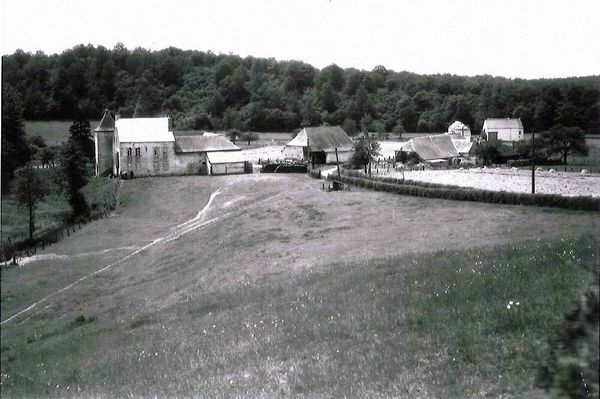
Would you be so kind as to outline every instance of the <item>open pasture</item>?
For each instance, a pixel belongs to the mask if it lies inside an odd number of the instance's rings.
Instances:
[[[111,217],[94,222],[42,253],[38,260],[2,273],[2,396],[109,397],[137,396],[264,397],[288,395],[303,396],[404,397],[536,394],[533,384],[536,363],[544,356],[545,341],[590,279],[590,271],[578,266],[594,264],[594,241],[587,239],[599,226],[589,213],[425,199],[359,190],[327,193],[321,190],[321,182],[302,175],[270,175],[227,176],[210,178],[196,176],[123,180],[117,209]],[[524,316],[503,324],[507,316],[496,314],[515,296],[528,306]],[[460,295],[472,293],[466,304],[457,299],[444,302],[436,299],[448,284]],[[481,261],[477,271],[463,275],[455,271]],[[460,337],[479,337],[474,348]],[[511,352],[517,340],[517,332],[528,336]],[[569,264],[552,253],[568,253]],[[439,308],[438,316],[418,318]],[[463,356],[454,352],[468,348],[472,351]]]

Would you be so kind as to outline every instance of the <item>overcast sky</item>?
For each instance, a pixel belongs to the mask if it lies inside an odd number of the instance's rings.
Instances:
[[[398,0],[376,1],[340,0],[299,0],[295,1],[235,0],[196,1],[190,0],[134,1],[126,0],[1,0],[2,54],[9,54],[18,48],[31,52],[59,53],[78,44],[102,45],[109,48],[121,41],[129,50],[139,46],[154,50],[172,46],[179,48],[275,58],[279,60],[301,60],[320,68],[332,64],[369,70],[378,64],[397,71],[405,70],[420,73],[450,73],[464,75],[486,74],[527,78],[600,75],[600,0]]]

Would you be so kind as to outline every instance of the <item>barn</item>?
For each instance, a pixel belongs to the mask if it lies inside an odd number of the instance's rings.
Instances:
[[[507,118],[489,118],[484,121],[482,132],[483,136],[485,136],[487,141],[499,141],[512,142],[522,140],[524,139],[524,131],[522,122],[520,118],[515,119]]]
[[[319,127],[307,127],[302,129],[294,139],[287,143],[282,152],[285,159],[307,161],[316,164],[324,164],[337,163],[335,150],[337,149],[337,156],[340,163],[348,161],[353,153],[354,143],[343,129],[338,126],[323,126]]]
[[[204,174],[208,175],[219,174],[244,173],[244,160],[242,157],[240,148],[235,145],[223,136],[208,132],[202,133],[194,131],[174,131],[175,143],[176,162],[186,165],[189,173],[194,174]]]
[[[449,134],[441,134],[440,135],[436,135],[421,137],[416,137],[411,139],[402,147],[401,151],[409,154],[415,152],[423,162],[436,166],[446,166],[461,157],[453,143]]]

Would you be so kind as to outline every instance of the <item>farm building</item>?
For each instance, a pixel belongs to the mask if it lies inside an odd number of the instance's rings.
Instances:
[[[452,136],[459,137],[463,137],[470,138],[471,134],[470,128],[466,125],[463,123],[459,121],[455,121],[449,126],[448,131],[447,133]]]
[[[496,141],[496,140],[508,142],[523,140],[524,136],[524,132],[523,125],[520,118],[515,119],[505,118],[489,118],[484,121],[482,132],[487,141]]]
[[[401,151],[408,154],[415,153],[424,162],[436,166],[446,166],[454,162],[460,157],[460,155],[456,148],[449,134],[441,134],[440,135],[436,135],[421,137],[416,137],[411,139],[402,147]]]
[[[302,129],[294,139],[287,143],[282,152],[283,156],[287,159],[308,161],[314,164],[322,164],[337,163],[336,158],[335,149],[337,148],[339,162],[345,162],[349,160],[352,154],[354,146],[353,142],[344,130],[338,126],[322,126],[320,127],[309,127]]]
[[[120,118],[117,114],[114,118],[107,110],[95,131],[96,175],[107,175],[111,173],[116,176],[125,174],[133,176],[183,175],[188,174],[211,174],[211,164],[207,154],[226,154],[230,152],[238,152],[238,157],[221,158],[218,169],[227,173],[244,173],[244,167],[239,171],[240,162],[244,163],[239,154],[240,149],[224,137],[210,133],[190,132],[175,132],[170,128],[170,117],[150,118]]]
[[[244,159],[242,158],[240,148],[235,145],[224,137],[213,133],[206,132],[202,134],[192,131],[174,131],[175,145],[175,153],[177,156],[175,161],[186,167],[187,174],[221,174],[244,173]],[[219,167],[214,166],[214,159],[219,159]],[[221,167],[225,173],[219,173]],[[212,155],[213,162],[209,159]]]

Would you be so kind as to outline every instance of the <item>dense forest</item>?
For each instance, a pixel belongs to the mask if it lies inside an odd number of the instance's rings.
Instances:
[[[112,49],[87,45],[79,45],[60,54],[49,55],[39,52],[32,54],[19,51],[3,57],[3,84],[22,101],[23,120],[70,120],[78,118],[98,119],[106,108],[119,112],[123,116],[144,116],[171,115],[177,129],[234,129],[258,131],[291,131],[299,127],[324,123],[342,125],[351,135],[362,128],[377,132],[443,132],[453,120],[462,120],[477,134],[487,117],[521,117],[526,131],[545,131],[557,124],[580,127],[585,133],[599,133],[599,102],[600,76],[557,79],[526,80],[487,76],[426,75],[388,70],[382,66],[366,71],[330,65],[320,70],[306,63],[192,51],[170,48],[159,51],[151,51],[140,48],[130,50],[119,44]]]

